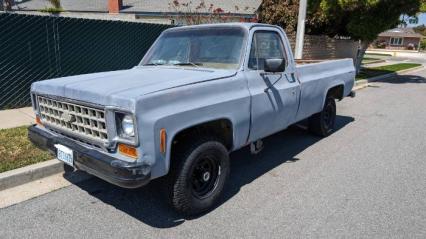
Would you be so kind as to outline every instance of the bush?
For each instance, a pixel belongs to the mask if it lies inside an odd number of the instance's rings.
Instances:
[[[414,44],[411,43],[407,45],[407,50],[415,50],[416,49],[414,45]]]
[[[59,0],[49,0],[49,1],[52,5],[53,7],[57,9],[61,9],[61,1]]]
[[[58,14],[64,11],[62,8],[47,7],[45,8],[40,10],[40,12],[42,12],[54,14]]]
[[[42,12],[45,12],[53,14],[58,14],[64,11],[61,6],[61,1],[59,0],[49,0],[50,4],[51,2],[52,7],[47,7],[43,9],[39,10]]]
[[[426,50],[426,39],[423,39],[420,44],[420,49],[422,50]]]
[[[385,41],[377,41],[373,43],[373,46],[376,48],[378,48],[382,49],[386,48],[387,44],[387,42]]]

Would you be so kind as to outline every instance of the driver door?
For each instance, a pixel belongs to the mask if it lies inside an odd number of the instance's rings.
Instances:
[[[245,70],[252,102],[251,111],[251,127],[249,141],[255,141],[284,129],[294,121],[298,109],[298,105],[300,94],[300,84],[296,78],[292,62],[289,62],[289,56],[292,52],[288,52],[284,46],[288,47],[287,42],[283,42],[283,34],[278,30],[267,28],[264,30],[261,28],[253,32],[249,57],[247,61],[247,69]],[[264,67],[265,59],[277,59],[275,58],[285,59],[286,63],[286,68],[284,72],[273,73],[265,72]]]

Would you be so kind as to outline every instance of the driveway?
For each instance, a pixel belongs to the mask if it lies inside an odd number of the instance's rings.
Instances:
[[[161,183],[154,183],[140,190],[123,190],[95,178],[4,209],[0,209],[0,238],[219,238],[340,238],[344,237],[359,238],[426,238],[426,70],[412,75],[390,79],[358,92],[357,98],[344,100],[338,104],[337,131],[328,138],[322,139],[312,136],[299,128],[292,128],[265,139],[265,150],[257,156],[251,156],[246,148],[232,154],[232,173],[223,199],[217,208],[196,218],[183,218],[171,211],[158,189]]]

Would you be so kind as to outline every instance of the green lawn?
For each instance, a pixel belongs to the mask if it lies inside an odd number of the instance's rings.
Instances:
[[[25,127],[20,127],[8,129],[0,129],[0,173],[10,170],[22,167],[28,165],[52,159],[51,155],[34,147],[30,142],[27,137],[27,126],[23,126]]]
[[[365,79],[381,75],[398,72],[399,71],[421,66],[421,64],[411,63],[401,63],[397,64],[389,65],[377,67],[365,68],[361,69],[361,72],[357,75],[356,79],[358,80]]]

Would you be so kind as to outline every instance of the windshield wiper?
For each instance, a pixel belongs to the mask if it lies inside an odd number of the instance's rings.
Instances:
[[[144,64],[144,66],[152,66],[165,65],[161,63],[162,64],[156,63],[146,63],[148,64]]]
[[[181,66],[191,66],[198,67],[204,65],[201,63],[185,62],[179,62],[181,63],[176,63],[172,65]]]

